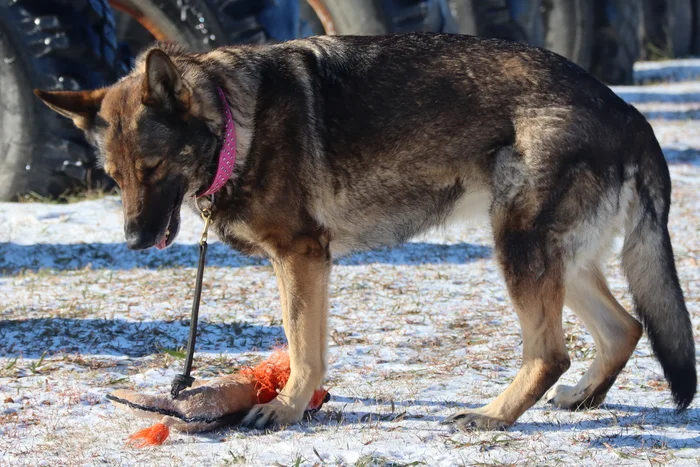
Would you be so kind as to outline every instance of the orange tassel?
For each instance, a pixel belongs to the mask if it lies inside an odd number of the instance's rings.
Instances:
[[[256,393],[256,399],[255,403],[262,404],[269,402],[277,397],[278,391],[282,390],[289,378],[291,372],[289,354],[283,350],[276,350],[269,358],[255,367],[251,368],[243,368],[240,373],[251,378],[255,381]]]
[[[137,448],[142,448],[148,446],[162,445],[168,437],[170,431],[168,426],[162,423],[158,423],[150,427],[140,430],[129,437],[128,444],[129,444]]]
[[[311,410],[320,408],[325,401],[328,391],[324,389],[315,390],[311,400],[308,405],[307,410]]]
[[[252,368],[248,367],[241,370],[241,374],[249,377],[255,381],[256,393],[254,402],[258,404],[263,404],[269,402],[277,397],[279,391],[283,389],[287,382],[291,372],[289,355],[284,349],[277,349],[267,360]],[[307,408],[312,409],[319,408],[323,403],[328,392],[323,389],[317,389],[314,393],[312,399]]]

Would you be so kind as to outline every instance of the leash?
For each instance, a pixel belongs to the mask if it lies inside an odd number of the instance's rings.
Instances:
[[[181,391],[192,386],[194,379],[191,375],[198,321],[199,306],[200,304],[204,269],[207,249],[208,231],[212,217],[212,213],[211,209],[205,208],[199,210],[204,223],[204,227],[199,242],[199,259],[194,292],[191,314],[191,318],[188,342],[184,369],[183,373],[178,375],[173,379],[171,387],[171,396],[176,399]]]
[[[199,258],[192,307],[190,327],[184,371],[173,379],[171,387],[171,396],[176,399],[181,391],[192,386],[194,379],[191,374],[196,335],[204,269],[207,249],[208,231],[212,218],[214,198],[214,194],[222,188],[231,177],[235,166],[236,156],[236,134],[234,122],[226,96],[221,88],[216,88],[224,112],[225,120],[225,127],[223,133],[224,138],[219,153],[219,159],[216,173],[210,186],[203,192],[196,194],[195,199],[195,204],[204,222],[204,226],[199,243]],[[209,208],[200,208],[198,198],[209,197]]]

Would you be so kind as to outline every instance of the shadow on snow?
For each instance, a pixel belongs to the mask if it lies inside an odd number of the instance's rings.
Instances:
[[[23,245],[5,242],[0,244],[0,273],[13,274],[25,270],[36,271],[40,269],[69,270],[78,270],[88,267],[95,269],[125,270],[139,268],[153,269],[183,267],[195,267],[198,260],[198,248],[192,244],[175,244],[165,250],[131,251],[122,243],[50,244],[39,244]],[[407,243],[398,247],[358,253],[338,260],[336,264],[346,265],[379,264],[410,265],[433,264],[461,264],[491,257],[492,251],[488,246],[463,243],[449,245],[426,243]],[[216,267],[238,267],[268,265],[267,260],[243,256],[222,243],[209,244],[206,265]]]
[[[40,358],[44,353],[48,356],[64,354],[103,355],[137,357],[163,353],[165,349],[172,350],[185,347],[189,330],[189,319],[172,321],[129,321],[122,319],[33,318],[25,320],[0,320],[0,356],[7,358],[21,357],[26,358]],[[251,325],[244,322],[216,323],[200,320],[198,324],[197,351],[213,353],[238,353],[258,349],[264,350],[271,349],[285,341],[281,326],[269,326]]]

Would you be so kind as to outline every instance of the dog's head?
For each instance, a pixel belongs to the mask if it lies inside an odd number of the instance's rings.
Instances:
[[[95,145],[105,170],[117,183],[121,190],[124,212],[126,242],[130,249],[144,249],[153,246],[164,248],[172,243],[179,229],[180,208],[185,196],[190,196],[211,182],[212,164],[216,164],[216,153],[223,124],[223,117],[215,86],[200,77],[196,83],[188,82],[182,71],[188,64],[175,65],[167,53],[156,47],[141,57],[132,73],[110,87],[92,91],[34,91],[48,106],[60,114],[73,119],[75,125],[84,131],[89,141]]]

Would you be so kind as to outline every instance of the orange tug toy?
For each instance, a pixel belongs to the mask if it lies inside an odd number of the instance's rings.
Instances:
[[[267,360],[252,368],[245,368],[238,373],[207,381],[196,382],[191,389],[184,390],[174,399],[170,394],[148,395],[126,390],[117,390],[106,397],[120,409],[144,418],[160,420],[158,424],[134,433],[129,439],[128,443],[138,448],[163,444],[169,436],[171,428],[181,432],[192,433],[208,431],[226,425],[237,425],[255,404],[267,403],[275,398],[280,390],[285,386],[290,374],[289,356],[285,350],[277,350]],[[307,413],[315,413],[331,396],[325,389],[317,389],[307,409]]]

